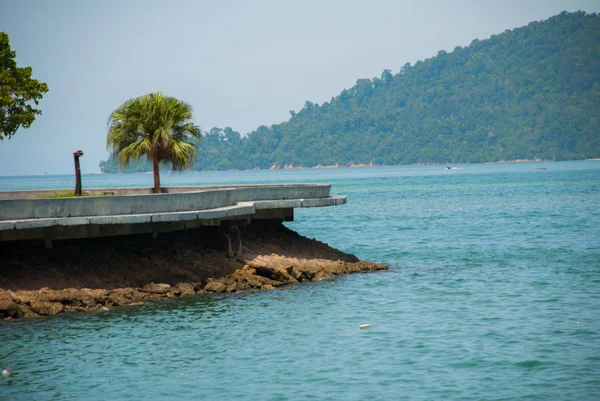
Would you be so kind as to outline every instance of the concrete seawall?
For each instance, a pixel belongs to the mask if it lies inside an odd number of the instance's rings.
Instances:
[[[293,209],[300,207],[316,207],[342,205],[346,203],[346,196],[330,196],[330,184],[287,184],[283,185],[256,185],[209,187],[177,187],[165,188],[162,194],[151,194],[148,188],[87,189],[89,196],[70,198],[43,198],[59,191],[16,191],[0,192],[0,241],[44,239],[48,247],[51,240],[134,234],[150,232],[154,235],[159,232],[180,230],[205,226],[220,226],[222,222],[238,221],[245,224],[254,219],[274,219],[284,221],[293,220]]]

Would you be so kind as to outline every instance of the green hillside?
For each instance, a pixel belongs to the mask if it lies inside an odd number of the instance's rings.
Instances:
[[[444,163],[464,163],[522,159],[567,160],[600,157],[600,15],[564,12],[547,20],[504,32],[485,40],[475,40],[466,48],[457,47],[450,53],[441,51],[434,57],[412,65],[406,64],[395,74],[386,69],[379,78],[357,80],[356,85],[321,105],[308,102],[286,122],[269,127],[263,126],[243,137],[234,130],[214,128],[203,135],[194,169],[201,170],[266,168],[288,165],[311,167],[321,165]],[[119,171],[118,162],[112,158],[100,164],[106,172]],[[128,171],[149,170],[150,165],[131,166]]]

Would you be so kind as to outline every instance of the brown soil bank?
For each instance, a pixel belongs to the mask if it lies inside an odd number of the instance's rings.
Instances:
[[[321,242],[303,237],[279,223],[255,223],[242,230],[243,246],[241,255],[229,259],[224,252],[206,246],[217,232],[208,228],[162,233],[155,240],[148,235],[139,235],[63,241],[53,241],[53,250],[45,250],[41,242],[0,242],[0,317],[7,318],[46,316],[64,312],[89,311],[102,311],[114,306],[137,304],[149,300],[187,296],[202,292],[231,292],[251,290],[267,290],[283,285],[301,282],[322,280],[332,275],[388,269],[386,265],[360,261],[353,255],[344,253]]]

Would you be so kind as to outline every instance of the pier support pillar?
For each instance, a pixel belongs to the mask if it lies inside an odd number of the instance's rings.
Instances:
[[[240,254],[242,249],[241,234],[239,228],[235,225],[229,226],[229,231],[228,235],[229,239],[229,245],[228,256],[232,257]]]
[[[242,245],[241,232],[239,228],[236,224],[227,224],[217,227],[205,227],[204,236],[204,244],[211,248],[220,250],[225,252],[228,257],[234,257],[239,255],[242,250]]]

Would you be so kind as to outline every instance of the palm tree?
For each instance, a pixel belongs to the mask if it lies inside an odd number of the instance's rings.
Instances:
[[[171,162],[173,171],[182,171],[193,161],[197,153],[196,146],[188,140],[201,137],[200,128],[192,123],[192,107],[188,104],[175,98],[156,92],[128,100],[110,114],[108,121],[107,149],[112,149],[115,155],[119,157],[121,165],[126,165],[131,160],[138,161],[143,155],[153,162],[154,184],[154,193],[161,193],[159,170],[159,162]]]

